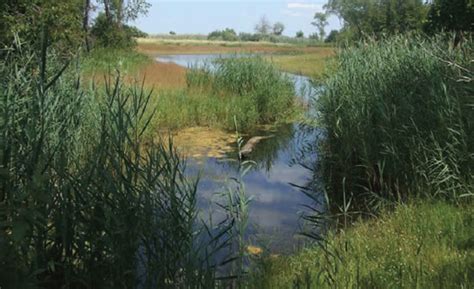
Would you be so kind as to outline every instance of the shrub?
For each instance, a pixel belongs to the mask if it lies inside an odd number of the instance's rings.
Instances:
[[[136,45],[135,41],[132,36],[133,31],[120,26],[107,19],[104,13],[100,13],[96,19],[93,26],[91,30],[91,34],[95,40],[95,45],[101,47],[124,48],[128,48],[132,47]]]
[[[227,28],[226,29],[222,31],[218,30],[212,32],[208,35],[208,39],[210,40],[214,40],[233,41],[238,41],[239,39],[236,33],[233,29]]]

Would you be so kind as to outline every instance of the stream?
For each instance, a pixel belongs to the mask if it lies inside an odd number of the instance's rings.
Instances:
[[[258,246],[275,253],[288,253],[296,249],[305,241],[299,235],[303,225],[300,215],[304,209],[303,205],[309,205],[315,202],[300,191],[299,187],[306,187],[312,182],[313,174],[306,166],[310,166],[316,162],[317,155],[301,154],[309,141],[316,139],[318,132],[313,129],[309,132],[299,123],[281,125],[276,128],[258,131],[254,134],[265,136],[272,135],[273,137],[262,141],[256,146],[249,159],[257,163],[243,178],[247,194],[252,197],[249,220],[250,224],[247,237]],[[225,184],[232,177],[236,177],[238,173],[237,163],[226,161],[226,159],[237,159],[237,148],[235,142],[230,144],[235,149],[221,158],[209,157],[199,161],[192,159],[188,160],[187,175],[194,176],[200,175],[200,181],[198,185],[198,207],[204,212],[214,215],[216,193],[222,192]],[[236,55],[216,54],[204,55],[161,55],[155,59],[160,62],[173,63],[187,68],[203,66],[210,60],[225,57],[236,57]],[[316,96],[318,91],[312,86],[309,77],[286,73],[293,80],[297,96],[307,101]],[[245,141],[252,136],[246,136]]]

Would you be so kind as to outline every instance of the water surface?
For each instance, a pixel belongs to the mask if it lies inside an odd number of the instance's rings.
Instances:
[[[302,165],[307,164],[315,164],[316,156],[301,153],[310,140],[315,139],[317,131],[310,132],[302,126],[297,124],[286,124],[270,130],[257,131],[252,135],[271,136],[271,138],[261,141],[249,157],[257,164],[243,177],[247,194],[253,197],[251,202],[249,236],[259,245],[263,245],[270,250],[280,252],[288,252],[295,248],[300,241],[298,234],[302,228],[302,222],[299,216],[304,204],[309,205],[312,201],[297,188],[307,186],[313,181],[313,173]],[[187,174],[191,176],[201,175],[198,187],[198,205],[204,212],[218,215],[214,204],[217,199],[216,193],[223,191],[230,178],[237,176],[237,163],[225,159],[237,159],[236,143],[232,143],[235,149],[223,158],[190,159]],[[241,57],[234,54],[226,55],[208,54],[206,55],[165,55],[157,57],[157,61],[174,63],[184,67],[197,67],[208,65],[209,61],[224,57]],[[296,94],[305,100],[315,97],[317,90],[313,88],[308,77],[291,74],[287,74],[294,81]],[[251,137],[246,135],[245,140]]]

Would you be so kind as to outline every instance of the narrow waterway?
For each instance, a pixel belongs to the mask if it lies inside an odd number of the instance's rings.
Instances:
[[[301,125],[294,123],[255,132],[253,135],[272,136],[260,142],[248,158],[257,163],[243,178],[247,194],[251,196],[249,237],[258,245],[276,252],[289,252],[299,246],[301,239],[298,235],[302,228],[302,222],[300,215],[304,207],[312,202],[298,187],[306,187],[312,182],[313,174],[305,165],[311,165],[315,163],[317,156],[301,153],[310,141],[315,139],[318,132],[313,130],[310,132]],[[228,160],[237,158],[237,151],[235,142],[231,142],[232,150],[221,157],[208,157],[204,159],[190,159],[186,173],[191,176],[201,175],[198,190],[198,205],[204,212],[212,214],[215,210],[216,193],[222,192],[224,185],[231,178],[237,176],[237,163]],[[238,57],[238,55],[226,55],[208,54],[206,55],[164,55],[157,57],[157,61],[174,63],[184,67],[198,67],[209,64],[210,60],[225,57]],[[315,96],[317,92],[310,83],[310,79],[305,76],[286,74],[294,81],[296,95],[306,101]],[[245,141],[252,136],[244,136]]]

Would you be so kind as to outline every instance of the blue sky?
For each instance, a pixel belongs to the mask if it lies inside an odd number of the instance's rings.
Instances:
[[[296,31],[301,30],[307,35],[316,31],[315,27],[310,24],[315,12],[321,12],[323,6],[328,0],[287,0],[257,0],[253,1],[209,0],[205,1],[193,0],[149,0],[152,6],[146,16],[142,16],[133,24],[149,34],[160,34],[174,31],[179,34],[207,34],[214,30],[228,27],[234,29],[238,32],[253,32],[256,24],[263,15],[272,23],[279,21],[283,23],[286,27],[284,35],[295,36]],[[330,17],[329,24],[326,28],[327,32],[333,29],[339,29],[341,25],[339,20],[335,17]]]

